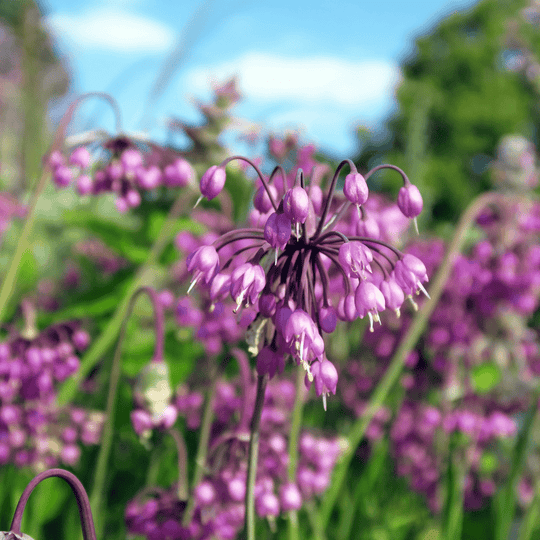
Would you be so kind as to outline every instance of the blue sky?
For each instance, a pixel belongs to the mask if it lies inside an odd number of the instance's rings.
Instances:
[[[295,129],[305,141],[312,141],[340,158],[346,157],[355,150],[354,130],[357,125],[376,127],[394,107],[393,95],[400,78],[399,62],[412,51],[414,38],[429,31],[442,17],[476,4],[471,0],[375,0],[276,0],[269,2],[261,0],[42,0],[46,23],[57,38],[58,50],[69,62],[76,92],[103,91],[110,93],[120,103],[125,131],[142,129],[148,96],[163,65],[175,46],[181,47],[184,53],[165,90],[150,110],[148,126],[151,137],[163,138],[165,119],[172,116],[192,121],[200,119],[193,100],[210,98],[212,83],[236,74],[245,97],[235,112],[249,124],[254,122],[265,130]],[[112,130],[112,116],[104,112],[99,118],[100,124]]]

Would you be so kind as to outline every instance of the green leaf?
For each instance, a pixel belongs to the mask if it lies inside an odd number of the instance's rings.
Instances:
[[[495,363],[485,363],[474,368],[471,375],[473,387],[477,393],[486,393],[490,391],[500,382],[502,375],[500,368]]]

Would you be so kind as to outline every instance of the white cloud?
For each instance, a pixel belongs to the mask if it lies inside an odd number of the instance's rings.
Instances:
[[[172,29],[155,20],[125,12],[119,9],[111,8],[99,8],[81,15],[54,14],[46,18],[46,22],[53,32],[62,38],[66,38],[78,46],[104,50],[112,50],[122,52],[132,52],[139,51],[154,52],[168,50],[174,42],[174,33]]]
[[[208,89],[210,80],[222,80],[231,75],[238,75],[243,93],[250,99],[269,101],[289,100],[315,103],[325,102],[337,104],[350,108],[355,108],[377,104],[390,98],[400,78],[400,73],[396,64],[382,60],[370,60],[353,62],[334,57],[325,56],[301,58],[290,58],[252,52],[241,56],[237,61],[192,70],[188,76],[188,84],[191,90],[196,93],[204,92]]]

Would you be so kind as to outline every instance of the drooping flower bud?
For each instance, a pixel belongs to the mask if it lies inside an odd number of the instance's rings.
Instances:
[[[225,169],[217,166],[212,166],[202,175],[200,182],[200,188],[201,194],[209,200],[211,200],[217,196],[222,190],[225,184],[226,176]]]
[[[257,210],[263,214],[266,214],[272,208],[272,204],[268,192],[264,186],[260,186],[257,190],[254,196],[254,206]],[[268,189],[272,195],[274,201],[277,199],[278,195],[277,189],[273,184],[268,185]]]
[[[380,239],[381,237],[380,229],[379,225],[375,219],[369,215],[365,215],[365,210],[364,215],[356,224],[356,234],[359,236],[371,238],[376,239]]]
[[[270,517],[268,516],[277,517],[280,511],[279,502],[278,498],[271,492],[265,492],[258,497],[257,497],[255,505],[256,506],[257,514],[261,517]]]
[[[338,376],[336,368],[331,362],[325,359],[320,362],[314,362],[311,367],[316,392],[317,396],[323,396],[323,400],[324,410],[326,410],[326,396],[330,393],[335,395],[337,387]]]
[[[340,298],[337,308],[337,314],[340,320],[349,322],[355,320],[358,316],[358,312],[356,307],[355,298],[354,294],[350,294]]]
[[[195,180],[195,171],[189,162],[183,158],[179,158],[172,163],[166,166],[164,170],[164,183],[169,187],[183,187],[191,183]]]
[[[322,190],[320,186],[313,183],[309,188],[309,198],[313,206],[315,213],[318,214],[321,212],[323,204],[324,199],[324,195]]]
[[[243,303],[247,307],[254,304],[266,284],[266,279],[264,269],[259,265],[254,265],[250,263],[245,263],[236,268],[232,273],[231,278],[231,297],[237,302],[236,312]]]
[[[208,285],[219,270],[219,255],[213,246],[202,246],[188,256],[186,263],[188,271],[194,274],[193,280],[190,289],[202,278],[203,282]]]
[[[72,165],[78,166],[79,168],[84,169],[89,166],[90,160],[90,154],[87,148],[82,146],[75,149],[71,154],[68,162]]]
[[[162,181],[162,174],[160,169],[157,166],[153,165],[146,169],[141,166],[136,169],[135,173],[138,183],[140,187],[146,190],[150,190],[154,189],[160,185]]]
[[[400,317],[400,308],[404,301],[405,297],[403,290],[392,276],[382,281],[380,285],[380,289],[385,299],[386,307],[395,311],[397,316]]]
[[[267,294],[262,294],[259,300],[259,311],[263,317],[271,317],[275,314],[276,310],[276,297],[272,292]]]
[[[429,298],[429,295],[423,286],[421,282],[427,282],[428,278],[426,268],[422,261],[416,257],[410,254],[406,254],[403,258],[397,261],[395,266],[394,273],[397,283],[403,288],[406,293],[411,295],[420,290]]]
[[[301,309],[296,309],[289,317],[285,326],[283,337],[291,350],[291,354],[303,365],[311,378],[308,362],[317,358],[321,358],[324,353],[324,343],[315,324],[309,315]]]
[[[263,375],[268,374],[270,379],[274,376],[276,372],[279,374],[283,373],[285,362],[285,356],[282,351],[274,351],[269,347],[264,347],[257,356],[256,368],[259,375]]]
[[[363,204],[367,201],[369,194],[369,190],[366,182],[364,178],[359,172],[348,174],[345,178],[343,192],[345,196],[350,202],[359,206]]]
[[[309,199],[307,193],[304,188],[298,186],[288,190],[284,197],[283,204],[284,214],[294,223],[304,223],[308,215],[309,207]]]
[[[344,242],[339,249],[339,260],[344,270],[348,276],[360,279],[366,279],[365,271],[372,272],[370,264],[373,260],[373,255],[370,249],[362,243],[358,241]]]
[[[373,332],[373,322],[380,322],[379,311],[383,311],[385,308],[385,299],[380,289],[372,283],[367,281],[361,281],[355,293],[355,302],[360,318],[364,317],[367,312],[370,320],[370,331]]]
[[[409,218],[415,218],[421,213],[423,206],[423,200],[419,190],[415,185],[408,183],[402,187],[399,191],[397,203],[399,208],[404,215]]]
[[[67,187],[71,182],[73,178],[73,174],[70,168],[63,165],[58,165],[53,172],[53,180],[58,187]]]
[[[297,510],[301,508],[302,504],[302,497],[297,485],[295,483],[289,482],[281,486],[279,492],[279,496],[282,510],[284,511]]]
[[[78,177],[77,182],[76,188],[78,193],[82,196],[86,195],[91,193],[93,188],[93,181],[91,177],[87,175],[83,174]]]
[[[125,172],[128,173],[134,173],[136,169],[137,169],[143,165],[143,161],[141,153],[137,150],[133,148],[129,148],[124,151],[121,156],[120,159]]]
[[[327,333],[333,333],[337,325],[337,317],[336,310],[331,306],[326,307],[321,307],[318,312],[319,322],[322,330]]]
[[[264,239],[270,244],[272,248],[279,249],[284,249],[288,242],[291,236],[291,220],[283,214],[272,213],[268,218],[264,230]]]

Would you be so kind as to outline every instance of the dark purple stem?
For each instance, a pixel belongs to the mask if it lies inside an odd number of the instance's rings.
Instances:
[[[276,165],[272,172],[271,173],[268,180],[268,184],[272,183],[273,179],[277,172],[280,172],[282,177],[283,183],[283,187],[285,190],[287,182],[285,171],[281,165]]]
[[[10,531],[17,535],[21,535],[21,523],[24,510],[30,496],[35,487],[44,479],[52,477],[58,477],[64,479],[70,486],[76,497],[81,523],[84,540],[96,540],[96,537],[91,508],[87,494],[82,484],[75,475],[68,471],[61,469],[50,469],[35,476],[23,491],[16,508],[10,528]]]
[[[368,172],[364,177],[366,181],[371,175],[381,169],[387,168],[388,169],[392,169],[396,171],[401,175],[403,179],[404,185],[408,185],[411,184],[411,183],[404,171],[398,167],[394,165],[388,164],[384,164],[375,167]]]
[[[271,203],[275,211],[277,212],[277,206],[272,196],[272,194],[264,177],[262,173],[255,163],[249,159],[245,157],[241,156],[233,156],[224,160],[218,167],[224,167],[230,162],[234,160],[240,160],[244,161],[253,167],[257,173],[269,197]]]
[[[352,161],[347,159],[342,161],[338,166],[335,172],[331,182],[322,215],[319,224],[315,233],[311,239],[316,239],[321,233],[325,223],[331,204],[335,188],[339,174],[342,168],[347,164],[348,164],[352,172],[356,172],[357,171],[356,167]]]

